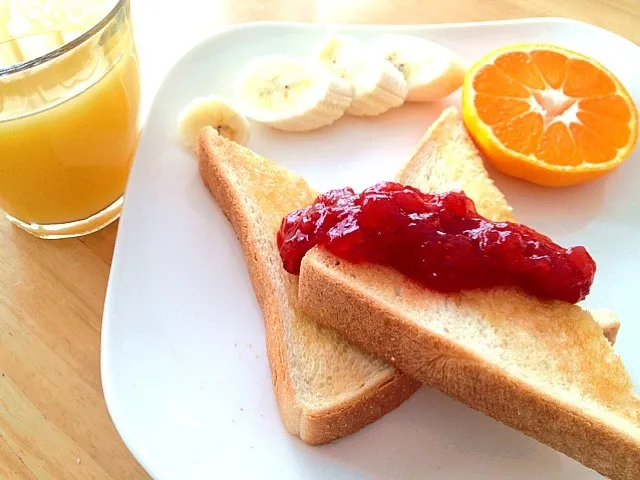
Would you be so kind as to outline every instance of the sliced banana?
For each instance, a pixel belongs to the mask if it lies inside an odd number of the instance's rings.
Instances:
[[[284,56],[270,56],[256,59],[247,66],[236,87],[236,99],[243,112],[250,118],[280,130],[291,131],[308,131],[329,125],[344,115],[353,98],[353,90],[350,84],[326,71],[318,62],[307,61]]]
[[[449,95],[461,87],[466,70],[462,60],[450,50],[439,44],[415,36],[396,34],[387,34],[374,39],[370,44],[373,49],[378,52],[393,64],[404,76],[408,84],[409,89],[406,100],[412,102],[428,102],[441,99]]]
[[[376,116],[403,104],[407,94],[408,86],[402,74],[388,61],[381,55],[371,50],[367,44],[355,38],[343,35],[334,35],[327,38],[320,44],[316,55],[323,65],[334,73],[352,84],[355,92],[354,100],[346,111],[348,115],[365,116]]]
[[[197,97],[184,108],[178,118],[178,129],[181,139],[185,145],[193,151],[197,151],[198,145],[198,135],[203,126],[211,126],[221,135],[244,146],[248,142],[250,134],[250,125],[247,119],[230,104],[218,95],[211,95],[204,97]]]

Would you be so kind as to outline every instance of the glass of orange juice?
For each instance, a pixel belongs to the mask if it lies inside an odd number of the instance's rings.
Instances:
[[[137,55],[133,39],[129,0],[0,0],[0,208],[15,225],[41,238],[63,238],[87,234],[104,227],[119,216],[124,190],[139,134],[138,120],[140,91]]]

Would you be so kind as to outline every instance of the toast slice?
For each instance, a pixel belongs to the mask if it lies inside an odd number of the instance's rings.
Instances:
[[[249,274],[264,317],[267,350],[276,397],[281,417],[287,431],[309,444],[322,444],[355,432],[398,406],[419,388],[420,383],[395,370],[392,366],[352,345],[334,331],[316,323],[301,312],[297,301],[298,277],[288,274],[282,267],[276,243],[276,235],[283,217],[291,211],[311,204],[317,195],[300,176],[207,129],[202,130],[199,146],[199,168],[203,180],[233,226],[242,246]]]
[[[546,444],[614,480],[640,479],[640,398],[634,393],[631,380],[621,361],[590,314],[576,305],[555,301],[542,301],[512,288],[473,290],[452,294],[434,292],[412,282],[396,271],[382,266],[349,264],[318,248],[307,253],[302,263],[299,285],[299,298],[302,309],[322,324],[336,329],[362,348],[386,360],[422,382]],[[429,131],[421,145],[422,157],[430,179],[435,178],[447,162],[458,158],[457,154],[448,159],[446,151],[429,151],[440,135],[457,132],[459,148],[476,156],[475,149],[455,111],[450,109]],[[485,216],[495,204],[490,202],[478,204]]]
[[[275,235],[282,217],[291,210],[305,206],[313,201],[316,194],[299,176],[209,131],[205,131],[201,137],[200,166],[203,179],[233,225],[242,244],[250,276],[265,319],[268,352],[277,401],[285,428],[308,444],[321,444],[354,432],[396,407],[419,387],[419,383],[396,372],[394,368],[354,348],[331,331],[318,327],[300,312],[297,302],[297,279],[281,269],[275,243]],[[429,163],[424,163],[419,155],[415,156],[398,175],[396,180],[429,190],[439,184],[442,188],[461,180],[466,188],[473,188],[477,199],[487,198],[488,203],[495,205],[495,215],[510,215],[510,209],[502,195],[488,178],[481,161],[468,152],[456,164],[456,156],[465,152],[444,152],[450,157],[449,167],[434,173],[438,179],[437,183],[429,181]],[[606,320],[605,331],[617,332],[617,318],[609,312],[603,311],[593,318]],[[451,148],[453,139],[444,138],[432,148]]]

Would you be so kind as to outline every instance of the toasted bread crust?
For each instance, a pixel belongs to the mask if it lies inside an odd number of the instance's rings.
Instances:
[[[214,133],[213,130],[206,129],[199,137],[199,166],[200,174],[205,184],[234,228],[237,236],[242,245],[248,271],[256,297],[264,315],[266,335],[266,344],[273,384],[281,414],[286,429],[293,434],[298,434],[301,410],[295,401],[291,380],[288,374],[285,346],[281,340],[284,335],[277,299],[273,295],[272,280],[261,263],[257,261],[259,249],[256,243],[256,238],[251,233],[250,220],[244,212],[240,198],[235,194],[232,182],[219,167],[213,155],[215,145],[219,145],[223,138]]]
[[[304,411],[300,417],[299,437],[306,443],[310,445],[320,445],[356,432],[390,412],[402,404],[422,386],[420,382],[396,369],[394,374],[371,388],[362,392],[359,396],[332,406],[330,409],[313,411]]]
[[[385,302],[376,300],[369,289],[371,281],[362,282],[358,266],[342,262],[326,252],[314,248],[304,258],[300,278],[300,302],[305,312],[321,323],[339,331],[354,343],[384,359],[428,386],[434,387],[453,398],[546,444],[614,480],[637,480],[640,476],[640,438],[638,434],[638,419],[634,422],[635,434],[628,429],[617,428],[594,415],[590,415],[571,403],[562,403],[513,375],[508,375],[446,338],[419,326]],[[394,279],[398,284],[411,283],[395,271],[376,266],[378,278]]]
[[[212,129],[204,129],[200,136],[199,155],[199,169],[204,182],[233,226],[242,247],[249,275],[259,304],[263,313],[266,333],[266,344],[274,389],[283,424],[289,433],[299,436],[306,443],[313,445],[323,444],[357,431],[397,407],[407,399],[420,387],[420,383],[409,377],[396,371],[382,376],[376,383],[361,389],[358,394],[344,399],[328,408],[311,409],[302,407],[296,397],[288,363],[282,309],[286,308],[275,294],[277,281],[262,260],[255,229],[235,186],[221,167],[216,155],[234,156],[239,148],[222,137],[215,134]],[[292,205],[292,209],[303,206]],[[298,281],[292,276],[291,282]]]

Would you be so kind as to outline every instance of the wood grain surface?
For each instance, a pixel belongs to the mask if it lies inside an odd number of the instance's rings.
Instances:
[[[102,395],[99,363],[101,316],[117,224],[85,238],[59,241],[39,240],[15,228],[1,217],[0,222],[0,479],[111,479],[116,480],[149,478],[121,441],[109,417]],[[363,23],[434,23],[544,16],[561,16],[579,19],[604,27],[640,44],[640,2],[635,0],[459,0],[446,2],[425,0],[214,0],[217,15],[209,21],[199,24],[201,38],[224,24],[258,20],[282,20]],[[147,4],[157,12],[165,9],[165,18],[171,18],[177,2],[141,2],[139,7],[134,6],[134,21],[141,24],[137,31],[138,43],[153,44],[155,31],[141,27],[150,22],[142,4]],[[185,0],[176,21],[175,29],[194,30],[189,20],[198,16],[197,0]],[[142,66],[154,63],[140,48]]]

